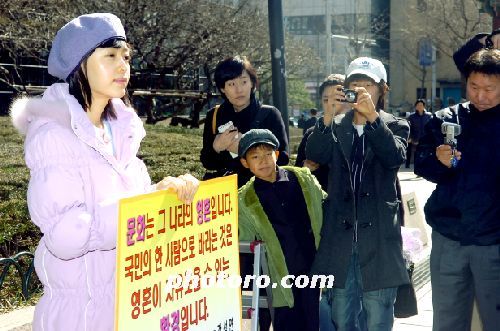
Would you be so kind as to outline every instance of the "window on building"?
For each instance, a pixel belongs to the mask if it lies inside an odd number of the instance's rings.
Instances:
[[[361,33],[365,33],[370,30],[370,25],[372,18],[370,14],[342,14],[340,15],[333,15],[332,18],[331,28],[332,34],[342,35],[345,34]]]
[[[299,16],[287,17],[285,21],[286,27],[289,32],[296,35],[309,35],[324,34],[326,29],[325,28],[325,19],[324,15],[316,15],[314,16]]]

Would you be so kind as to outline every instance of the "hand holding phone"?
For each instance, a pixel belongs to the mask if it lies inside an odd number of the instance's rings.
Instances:
[[[218,132],[220,133],[225,133],[228,129],[230,132],[236,130],[236,128],[234,126],[232,121],[230,121],[226,123],[222,125],[221,124],[218,128]]]
[[[239,133],[236,127],[234,126],[232,121],[230,121],[218,127],[218,133],[215,137],[213,144],[213,149],[218,153],[223,152],[221,151],[229,150],[231,146],[239,137]]]

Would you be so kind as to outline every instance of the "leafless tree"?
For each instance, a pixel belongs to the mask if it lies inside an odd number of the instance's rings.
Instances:
[[[43,63],[50,47],[50,41],[59,27],[71,18],[84,13],[102,11],[112,12],[121,18],[126,28],[128,38],[134,48],[137,68],[154,68],[160,70],[168,67],[180,76],[188,70],[203,67],[206,63],[211,69],[216,62],[225,57],[236,54],[248,55],[256,64],[269,62],[269,53],[267,17],[244,1],[239,7],[223,6],[209,1],[191,0],[128,0],[119,2],[87,0],[65,1],[49,0],[42,3],[34,0],[4,2],[0,7],[0,42],[5,58],[17,59],[21,56],[29,56]],[[298,60],[292,59],[289,62],[292,67],[295,63],[302,65],[310,55],[303,49],[302,54],[293,51],[286,55],[299,56]],[[304,45],[291,45],[288,49],[304,48]]]
[[[414,4],[408,5],[405,28],[401,32],[401,40],[398,41],[400,46],[401,58],[404,59],[403,64],[415,77],[425,77],[425,67],[420,66],[417,61],[418,49],[420,42],[425,39],[431,41],[439,58],[444,57],[451,58],[454,51],[462,45],[475,34],[482,31],[487,31],[491,29],[491,19],[488,15],[480,14],[481,5],[479,0],[435,0],[431,1],[423,0],[419,0]],[[410,54],[414,56],[408,56]]]
[[[174,89],[193,89],[193,73],[211,74],[217,62],[226,57],[238,54],[247,56],[255,65],[262,78],[262,86],[263,96],[267,96],[269,91],[270,63],[269,36],[266,16],[246,1],[242,1],[238,7],[220,5],[212,1],[194,0],[125,0],[120,2],[105,0],[49,0],[45,1],[29,0],[17,1],[9,0],[0,4],[0,84],[22,92],[29,83],[22,67],[24,63],[45,65],[51,41],[56,31],[71,18],[88,12],[113,12],[123,21],[129,41],[134,49],[133,70],[148,70],[155,73],[156,80],[148,87],[157,89],[167,74],[174,76]],[[294,42],[286,45],[287,71],[293,75],[308,71],[308,67],[314,63],[311,51],[302,43]]]

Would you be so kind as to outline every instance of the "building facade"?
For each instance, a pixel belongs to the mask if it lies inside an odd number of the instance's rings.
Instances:
[[[311,0],[306,2],[301,0],[283,0],[283,10],[285,29],[292,35],[305,41],[315,52],[321,60],[322,66],[318,67],[317,72],[313,72],[306,79],[306,86],[313,99],[317,99],[317,88],[326,76],[332,73],[344,73],[347,66],[352,59],[361,56],[373,56],[381,59],[386,63],[389,59],[388,33],[389,29],[389,18],[390,9],[387,1],[373,0]]]
[[[462,80],[452,58],[453,52],[472,36],[481,31],[491,31],[491,16],[482,12],[479,1],[463,0],[409,0],[405,1],[391,0],[390,37],[390,71],[389,80],[391,88],[390,97],[390,107],[401,112],[413,111],[413,104],[419,97],[427,100],[427,108],[434,111],[449,105],[454,102],[460,102],[463,95],[462,86]]]
[[[430,110],[447,106],[452,102],[459,102],[463,96],[463,84],[452,58],[453,51],[478,32],[491,31],[492,19],[490,14],[483,13],[484,6],[477,0],[311,0],[306,2],[301,0],[282,0],[285,29],[291,34],[307,42],[311,48],[315,50],[323,65],[306,79],[306,85],[313,99],[318,98],[315,94],[320,83],[329,73],[344,73],[349,62],[359,56],[371,56],[380,59],[387,67],[390,90],[387,108],[394,112],[411,112],[416,98],[425,98],[428,102]]]

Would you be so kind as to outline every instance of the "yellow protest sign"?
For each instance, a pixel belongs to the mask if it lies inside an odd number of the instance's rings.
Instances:
[[[181,203],[173,192],[162,191],[121,199],[119,206],[119,220],[117,240],[117,254],[115,316],[115,330],[125,331],[150,330],[172,331],[185,330],[195,331],[230,330],[236,331],[241,329],[241,300],[238,282],[239,277],[237,184],[236,175],[201,182],[193,203],[189,205]]]

